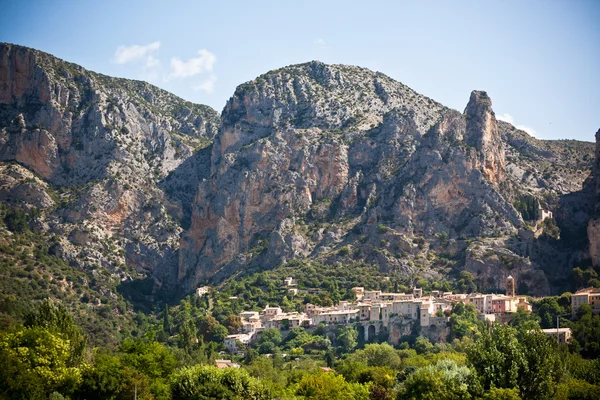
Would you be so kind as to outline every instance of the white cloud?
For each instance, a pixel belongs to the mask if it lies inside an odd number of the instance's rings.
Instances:
[[[326,43],[324,39],[320,38],[317,38],[314,42],[315,45],[319,48],[324,49],[328,49],[329,47]]]
[[[160,42],[157,41],[144,46],[137,45],[127,46],[119,46],[116,51],[113,57],[113,62],[119,64],[123,64],[132,62],[143,61],[146,67],[150,68],[158,65],[159,61],[153,55],[160,49]]]
[[[502,121],[512,124],[514,124],[514,118],[510,115],[511,114],[505,113],[501,115],[496,115],[496,119]]]
[[[171,58],[171,72],[168,78],[184,78],[200,74],[206,71],[211,73],[217,57],[212,53],[205,49],[202,49],[198,51],[199,57],[194,58],[184,61],[178,58]]]
[[[522,130],[529,134],[530,136],[537,137],[537,131],[534,129],[530,127],[524,125],[520,125],[516,124],[514,119],[513,116],[507,113],[495,116],[497,120],[503,121],[509,123],[513,125],[518,129]]]
[[[210,75],[210,77],[201,83],[195,86],[194,87],[193,89],[197,91],[201,91],[205,92],[209,94],[213,93],[215,89],[215,84],[217,80],[217,76],[215,75]]]

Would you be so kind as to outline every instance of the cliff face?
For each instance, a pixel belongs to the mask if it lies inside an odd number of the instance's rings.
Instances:
[[[597,261],[599,229],[590,220],[595,198],[592,185],[584,185],[591,171],[593,150],[589,143],[570,141],[540,141],[495,118],[490,97],[485,92],[473,91],[463,114],[447,108],[380,73],[357,67],[312,62],[272,71],[238,87],[220,117],[209,107],[192,104],[147,83],[106,77],[31,49],[4,44],[0,46],[0,198],[5,205],[30,211],[36,216],[30,225],[55,238],[50,250],[73,266],[93,271],[96,277],[121,280],[151,275],[159,286],[192,290],[201,280],[218,280],[245,269],[273,268],[292,259],[309,258],[325,263],[359,263],[377,265],[384,271],[414,278],[441,278],[463,268],[472,272],[481,290],[499,288],[509,273],[531,294],[544,294],[562,288],[572,264],[587,257],[586,228],[591,256]],[[531,196],[553,212],[563,237],[539,240],[526,232],[541,227],[537,221],[525,221],[514,206],[524,195]]]
[[[600,266],[600,219],[598,216],[600,213],[600,129],[596,133],[595,159],[594,170],[594,177],[596,201],[594,216],[590,221],[587,229],[589,244],[589,251],[593,266]]]
[[[427,242],[441,234],[457,239],[515,235],[524,222],[512,204],[512,195],[524,187],[510,188],[505,153],[512,148],[504,142],[486,92],[474,91],[463,114],[444,107],[381,74],[355,67],[329,65],[313,62],[271,72],[239,87],[223,112],[221,129],[215,138],[211,164],[212,177],[202,182],[194,203],[191,227],[183,236],[178,278],[188,289],[207,278],[222,278],[242,268],[257,266],[274,266],[298,257],[309,257],[331,262],[342,259],[337,252],[343,247],[353,249],[353,261],[377,263],[384,269],[415,273],[413,260],[423,256],[423,246],[415,246],[415,238],[424,237]],[[511,189],[506,194],[501,187]]]
[[[186,102],[169,93],[143,82],[112,78],[89,71],[41,52],[19,46],[0,44],[0,158],[2,162],[4,185],[0,186],[0,195],[8,203],[29,210],[36,208],[42,211],[38,224],[47,232],[60,238],[52,250],[75,265],[85,268],[105,268],[124,279],[136,270],[153,272],[159,279],[168,281],[177,259],[179,227],[175,220],[186,217],[177,186],[169,185],[170,175],[175,169],[186,170],[185,161],[191,158],[197,150],[209,144],[218,128],[220,118],[211,108]],[[194,171],[190,171],[189,183],[193,184]]]

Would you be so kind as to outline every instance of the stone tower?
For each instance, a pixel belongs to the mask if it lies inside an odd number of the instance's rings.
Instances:
[[[510,275],[509,275],[506,280],[506,295],[510,297],[514,297],[515,295],[515,282],[514,278]]]

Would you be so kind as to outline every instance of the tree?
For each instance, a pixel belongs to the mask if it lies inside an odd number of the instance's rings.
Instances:
[[[492,388],[484,394],[483,399],[486,400],[522,400],[517,389],[496,388]]]
[[[279,345],[282,341],[282,337],[281,333],[278,329],[272,328],[262,332],[259,339],[259,343],[270,342],[274,343],[275,345]]]
[[[228,316],[223,321],[223,326],[225,326],[230,334],[235,334],[241,331],[242,327],[242,321],[241,319],[238,315],[232,314]]]
[[[525,399],[533,398],[540,399],[553,399],[555,395],[557,382],[567,373],[564,364],[559,356],[558,345],[554,339],[539,331],[527,332],[520,340],[522,354],[524,355],[525,363],[524,367],[519,372],[518,385],[521,395]]]
[[[433,345],[428,338],[421,336],[419,336],[416,340],[415,346],[414,347],[418,354],[422,354],[427,353],[433,350]]]
[[[308,399],[321,400],[340,400],[353,399],[358,400],[362,399],[367,400],[369,397],[369,386],[358,384],[350,384],[341,376],[328,372],[329,373],[311,374],[305,375],[297,385],[296,395],[303,396]]]
[[[465,270],[460,272],[460,278],[457,284],[457,289],[462,293],[472,293],[477,290],[477,286],[471,273]]]
[[[217,343],[222,343],[227,335],[229,334],[227,328],[222,325],[217,325],[212,329],[210,340],[211,340]]]
[[[219,325],[218,321],[210,314],[205,314],[200,317],[197,326],[199,334],[203,336],[204,342],[210,342],[215,328],[215,327]]]
[[[336,339],[336,343],[339,347],[339,354],[346,352],[347,353],[352,351],[357,345],[358,331],[351,326],[345,326],[338,331],[338,334]]]
[[[435,365],[420,368],[407,378],[403,388],[398,397],[399,399],[414,400],[418,399],[429,400],[441,400],[470,399],[471,395],[469,385],[476,385],[473,376],[473,371],[464,366],[458,366],[453,360],[439,360]]]
[[[525,367],[525,359],[516,337],[516,329],[499,325],[493,327],[489,325],[482,330],[480,335],[467,350],[467,356],[469,361],[476,371],[484,390],[488,390],[493,387],[504,388],[514,388],[518,386],[519,374]]]
[[[591,384],[585,381],[575,379],[571,379],[558,386],[556,398],[558,400],[600,400],[600,386]]]
[[[27,218],[27,214],[23,210],[17,209],[11,209],[6,212],[4,217],[4,221],[7,227],[11,232],[20,233],[26,231],[28,227]]]
[[[163,329],[169,336],[171,333],[171,324],[169,310],[168,304],[165,304],[165,308],[163,318]]]
[[[82,378],[82,382],[76,393],[76,398],[80,398],[90,400],[103,400],[130,399],[136,392],[139,400],[146,399],[155,398],[150,391],[150,383],[148,377],[133,369],[122,364],[119,356],[102,352],[95,355],[93,367],[84,370]]]
[[[69,359],[67,362],[69,366],[77,366],[82,360],[87,342],[87,338],[82,332],[80,327],[76,325],[71,315],[62,304],[55,304],[49,299],[44,299],[39,305],[37,309],[29,313],[25,317],[25,327],[39,327],[44,328],[51,332],[58,334],[68,342],[69,346]]]
[[[379,366],[383,367],[386,366],[395,369],[399,369],[401,366],[401,361],[397,352],[393,347],[386,343],[380,344],[367,344],[364,349],[359,350],[347,357],[349,362],[360,362],[370,366]]]
[[[271,398],[270,392],[257,379],[250,376],[246,370],[242,369],[229,368],[221,369],[215,367],[198,365],[190,367],[185,367],[175,372],[170,379],[170,383],[173,400],[202,399],[250,399],[259,400]]]
[[[73,355],[69,340],[64,334],[41,327],[36,326],[23,328],[7,333],[0,333],[0,385],[8,399],[45,399],[54,391],[67,394],[73,393],[81,379],[81,372],[79,368],[72,365]]]

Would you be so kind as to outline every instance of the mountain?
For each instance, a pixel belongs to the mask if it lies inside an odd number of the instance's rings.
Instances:
[[[115,285],[150,276],[158,283],[169,282],[174,286],[179,247],[179,236],[190,217],[190,206],[197,183],[204,175],[205,155],[210,154],[210,144],[220,125],[220,117],[213,108],[188,102],[145,82],[113,78],[90,71],[42,52],[10,44],[0,44],[0,198],[3,205],[26,214],[31,230],[43,233],[51,255],[63,260],[73,269],[90,272],[86,283],[97,288],[93,297],[86,296],[85,303],[100,304],[102,297],[117,299]],[[13,246],[16,240],[9,230],[3,229],[0,235],[4,246]]]
[[[218,280],[242,269],[256,270],[280,265],[295,258],[311,258],[326,262],[361,262],[378,265],[385,271],[399,271],[408,276],[441,276],[453,270],[469,269],[483,288],[501,288],[507,274],[517,275],[522,289],[534,294],[548,293],[560,285],[573,263],[585,258],[585,235],[572,243],[538,240],[542,224],[525,220],[515,206],[525,196],[554,211],[559,226],[566,231],[584,231],[593,195],[583,189],[592,163],[592,144],[573,141],[540,141],[495,118],[490,97],[484,92],[474,90],[463,113],[451,110],[380,73],[343,65],[326,65],[317,61],[272,71],[238,87],[223,111],[221,127],[213,142],[210,178],[201,183],[194,204],[191,228],[184,232],[178,278],[188,289],[209,278]],[[532,238],[525,231],[538,231]]]
[[[311,62],[271,71],[238,87],[220,115],[209,107],[190,103],[147,83],[104,76],[41,52],[16,45],[0,44],[0,196],[5,227],[0,228],[0,244],[14,253],[2,261],[8,266],[0,272],[1,277],[28,284],[39,260],[18,233],[22,220],[57,263],[64,262],[78,274],[76,289],[64,276],[66,266],[46,278],[92,309],[123,301],[123,296],[150,307],[155,296],[190,292],[200,283],[279,266],[299,258],[325,263],[374,265],[382,271],[412,280],[458,278],[459,271],[470,271],[481,290],[502,289],[506,275],[513,274],[521,293],[544,294],[571,287],[570,270],[597,262],[599,230],[592,220],[597,189],[590,175],[594,161],[594,144],[569,140],[541,141],[495,118],[490,97],[484,91],[473,91],[463,112],[450,109],[383,74],[358,67]],[[538,206],[552,212],[555,218],[541,222]]]

